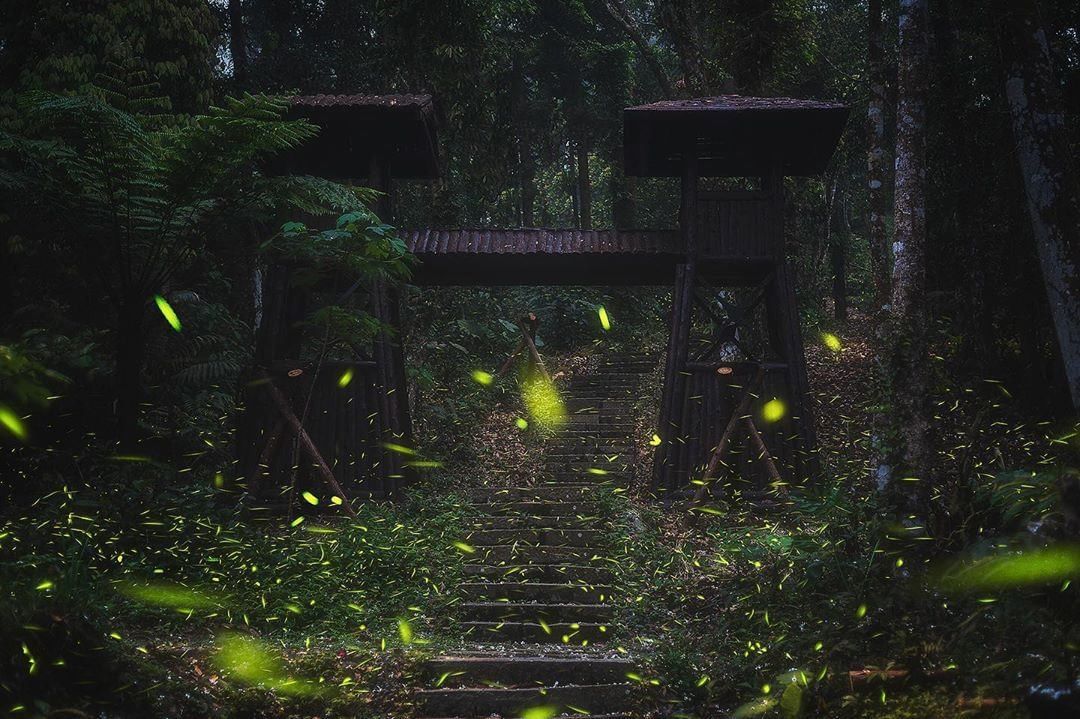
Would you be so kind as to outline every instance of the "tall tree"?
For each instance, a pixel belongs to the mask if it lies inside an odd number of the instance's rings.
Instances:
[[[894,215],[894,257],[890,308],[894,343],[892,354],[892,393],[899,440],[899,473],[894,475],[894,494],[902,510],[920,512],[926,507],[933,456],[930,442],[929,405],[930,377],[926,297],[926,99],[928,88],[928,48],[926,32],[927,14],[926,0],[901,0],[899,22],[899,62]]]
[[[707,94],[712,85],[707,71],[705,51],[699,33],[700,24],[694,0],[668,0],[656,3],[658,22],[668,34],[679,58],[684,75],[683,82],[690,95]]]
[[[655,45],[647,39],[639,21],[635,17],[627,6],[624,0],[605,0],[605,4],[608,11],[636,46],[650,71],[656,80],[665,98],[670,98],[674,94],[670,79],[666,70],[658,58]]]
[[[1080,411],[1080,188],[1066,131],[1063,107],[1049,54],[1046,33],[1036,20],[1030,3],[1023,2],[1003,2],[1000,35],[1005,74],[1005,86],[1020,169],[1025,188],[1028,211],[1073,407]]]
[[[889,254],[886,221],[888,209],[886,189],[885,106],[885,71],[882,8],[882,0],[869,0],[868,17],[868,80],[869,100],[867,108],[867,187],[869,207],[868,238],[874,293],[875,312],[881,312],[889,297]]]

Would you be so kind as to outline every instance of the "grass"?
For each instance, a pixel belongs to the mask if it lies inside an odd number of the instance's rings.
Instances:
[[[355,522],[313,515],[296,527],[252,519],[234,508],[232,497],[222,503],[208,481],[203,490],[164,491],[144,500],[113,501],[85,487],[52,493],[0,526],[0,586],[4,587],[0,631],[3,663],[0,693],[7,709],[30,717],[65,708],[126,707],[171,716],[201,715],[242,716],[255,704],[274,716],[312,706],[329,715],[356,716],[382,704],[405,701],[401,676],[429,646],[437,646],[452,608],[451,590],[461,579],[461,553],[453,544],[463,537],[468,505],[444,488],[419,489],[401,503],[370,503],[360,506]]]

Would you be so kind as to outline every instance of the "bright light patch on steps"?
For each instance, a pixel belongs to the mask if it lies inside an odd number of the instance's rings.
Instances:
[[[557,430],[567,422],[568,414],[564,403],[552,380],[540,373],[533,373],[524,380],[522,387],[523,400],[528,411],[533,420],[543,429],[549,431]]]

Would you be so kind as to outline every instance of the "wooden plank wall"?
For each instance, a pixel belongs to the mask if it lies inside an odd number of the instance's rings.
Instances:
[[[782,256],[783,248],[781,227],[778,223],[776,203],[771,195],[763,193],[713,193],[699,194],[696,216],[699,229],[698,240],[702,258],[716,257],[772,259]]]
[[[304,419],[304,427],[339,482],[352,499],[386,497],[398,488],[380,470],[382,423],[380,409],[380,390],[374,362],[325,362],[317,372],[313,366],[278,362],[266,374],[285,397],[296,416]],[[326,492],[310,458],[294,449],[294,437],[288,432],[281,435],[273,452],[267,457],[267,447],[279,416],[269,399],[264,380],[254,378],[245,386],[246,424],[245,436],[237,439],[240,463],[250,491],[260,500],[270,503],[284,501],[295,470],[298,489],[311,489],[316,495],[326,497]],[[340,381],[348,369],[352,371],[352,379],[343,388]],[[301,374],[289,376],[297,368]]]

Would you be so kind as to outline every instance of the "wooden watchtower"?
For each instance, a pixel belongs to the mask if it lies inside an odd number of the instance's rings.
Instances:
[[[380,333],[369,353],[315,367],[305,360],[301,326],[311,307],[311,291],[295,285],[296,268],[276,263],[266,270],[262,288],[263,306],[257,333],[255,380],[249,384],[239,453],[242,469],[253,492],[266,482],[279,487],[290,473],[331,475],[351,498],[379,498],[393,495],[408,481],[407,456],[388,447],[412,445],[412,433],[404,359],[399,331],[401,322],[398,292],[390,286],[377,286],[356,294],[353,300],[391,330]],[[317,95],[291,98],[290,118],[305,118],[319,126],[319,135],[279,160],[274,169],[281,173],[318,176],[357,184],[382,192],[374,208],[382,221],[393,225],[393,180],[438,177],[434,104],[429,95]],[[282,420],[282,400],[303,424],[309,440],[321,457],[315,458]],[[322,288],[337,296],[344,293],[349,282],[340,287]],[[347,373],[351,380],[343,387],[340,379]],[[299,443],[299,452],[289,451]]]
[[[776,397],[787,411],[764,430],[786,465],[801,476],[813,472],[815,435],[808,393],[805,360],[791,269],[785,257],[783,176],[821,174],[840,139],[848,112],[844,106],[807,100],[728,96],[660,102],[624,110],[625,169],[628,175],[681,178],[680,259],[675,272],[669,339],[657,433],[661,437],[654,457],[653,484],[656,491],[675,490],[699,475],[727,429],[738,404],[735,390],[753,383],[760,370],[761,386],[753,389],[762,399]],[[739,325],[751,320],[759,303],[765,311],[765,341],[754,356],[746,356],[735,340]],[[750,288],[743,306],[723,300],[728,288]],[[703,325],[715,335],[695,352],[691,334]],[[710,178],[743,178],[725,189],[703,186]]]
[[[752,384],[757,400],[775,397],[788,409],[781,419],[751,434],[774,451],[781,466],[804,476],[813,466],[814,433],[792,273],[785,257],[783,176],[821,174],[835,149],[848,113],[843,106],[806,100],[724,96],[694,100],[662,102],[624,110],[625,169],[630,176],[681,178],[681,214],[678,230],[478,229],[404,229],[399,232],[420,263],[411,281],[418,285],[540,285],[573,284],[674,286],[653,479],[654,490],[666,492],[681,488],[698,476],[739,411],[739,391]],[[332,476],[354,497],[392,495],[407,479],[402,456],[386,446],[413,444],[400,333],[384,332],[371,353],[319,371],[304,366],[297,326],[308,310],[306,293],[291,285],[292,268],[275,266],[266,273],[256,361],[260,380],[251,384],[240,459],[251,484],[292,471],[290,454],[282,451],[282,407],[291,403],[293,416],[303,416],[312,449],[300,468]],[[365,96],[294,97],[292,114],[320,125],[321,135],[284,159],[282,171],[356,181],[384,192],[376,209],[382,220],[392,223],[393,180],[403,178],[432,178],[438,174],[433,103],[428,95]],[[365,299],[371,312],[390,328],[401,328],[398,298],[391,287],[374,287]],[[758,318],[763,340],[752,347],[739,343],[738,329]],[[337,378],[350,369],[352,382],[341,388]],[[278,390],[268,401],[266,382]],[[723,180],[729,187],[709,186]]]

